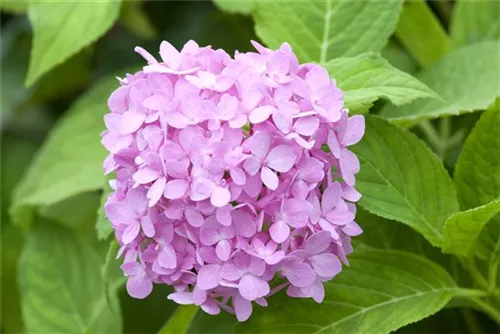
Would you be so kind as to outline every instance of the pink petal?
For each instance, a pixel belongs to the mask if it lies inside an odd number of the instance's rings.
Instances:
[[[332,154],[338,159],[340,156],[341,146],[336,133],[333,130],[328,133],[328,137],[327,142],[329,148]]]
[[[350,236],[357,236],[361,234],[363,232],[361,228],[356,222],[352,221],[343,227],[342,230],[345,233]]]
[[[284,242],[289,237],[290,233],[290,229],[288,225],[284,222],[280,220],[271,225],[269,230],[271,237],[275,242],[280,243]]]
[[[201,213],[193,209],[189,208],[185,210],[184,214],[186,219],[191,226],[195,227],[199,227],[203,225],[204,221],[204,219]]]
[[[207,246],[211,246],[217,243],[220,239],[219,233],[216,229],[206,228],[202,228],[200,232],[200,240],[203,245]]]
[[[270,265],[273,265],[279,263],[285,256],[285,255],[284,251],[280,250],[270,255],[265,258],[265,262]]]
[[[347,130],[345,136],[344,134],[343,143],[347,146],[354,145],[360,141],[365,131],[365,120],[363,116],[359,115],[354,115],[348,119]]]
[[[141,218],[141,227],[145,236],[151,238],[155,235],[155,228],[151,220],[148,216],[145,216]]]
[[[278,188],[279,182],[278,176],[270,169],[267,167],[263,167],[261,173],[261,179],[265,186],[270,189],[272,190],[276,190]]]
[[[319,126],[319,120],[318,118],[313,116],[308,116],[310,117],[303,117],[296,120],[294,124],[294,128],[297,133],[306,136],[310,136],[314,134],[318,128]]]
[[[252,176],[256,175],[261,167],[261,162],[258,158],[251,156],[245,162],[243,166],[246,172],[251,176]]]
[[[122,237],[122,241],[124,244],[128,244],[132,242],[137,236],[139,233],[140,229],[140,225],[136,223],[130,225],[126,228]]]
[[[183,197],[187,190],[188,184],[186,180],[180,179],[175,179],[177,180],[172,180],[167,183],[165,187],[164,194],[166,198],[171,199],[177,199]]]
[[[233,298],[233,307],[235,311],[238,321],[242,322],[247,320],[250,316],[252,312],[252,306],[251,302],[240,296],[240,294],[236,294]]]
[[[222,207],[228,204],[231,198],[231,195],[229,189],[225,187],[222,187],[216,186],[213,190],[210,198],[211,204],[215,206],[216,207]]]
[[[261,106],[254,109],[250,112],[249,116],[249,120],[252,124],[256,124],[261,123],[265,121],[269,118],[269,116],[276,112],[276,108],[272,106],[268,105],[266,106]]]
[[[179,69],[179,68],[181,64],[181,55],[177,49],[168,42],[166,41],[162,41],[160,45],[160,55],[162,59],[167,65],[173,69]]]
[[[132,298],[142,299],[148,296],[152,292],[153,286],[152,281],[146,277],[141,275],[136,275],[138,276],[133,276],[129,278],[126,285],[127,291]]]
[[[222,240],[217,243],[216,248],[216,253],[219,259],[223,261],[227,261],[229,259],[231,252],[232,248],[231,243],[227,240]]]
[[[308,264],[295,262],[291,264],[287,269],[286,267],[285,275],[289,282],[295,286],[300,287],[305,287],[311,285],[314,281],[316,277],[316,273]]]
[[[212,300],[208,300],[199,306],[203,309],[203,311],[211,315],[216,315],[220,313],[220,307]]]
[[[247,178],[247,182],[243,189],[247,195],[248,194],[250,197],[254,198],[258,197],[262,190],[262,185],[261,176],[257,174],[256,175],[248,177]]]
[[[322,201],[321,203],[323,212],[327,212],[331,210],[338,204],[341,199],[342,190],[340,184],[336,182],[330,184],[324,192],[322,197]]]
[[[244,185],[246,181],[246,177],[245,174],[241,168],[237,167],[234,167],[229,170],[231,178],[237,185]]]
[[[250,214],[244,211],[240,210],[233,210],[231,214],[233,222],[235,226],[237,235],[247,238],[252,237],[256,232],[256,226],[255,222]]]
[[[136,112],[126,111],[123,115],[121,123],[120,132],[125,135],[133,133],[137,131],[141,126],[144,122],[146,115],[142,113]]]
[[[251,138],[249,144],[249,146],[251,153],[260,159],[264,159],[268,152],[269,152],[270,142],[271,144],[271,139],[268,133],[267,132],[259,131],[254,134]]]
[[[161,266],[168,269],[175,269],[177,266],[177,256],[175,250],[172,246],[167,244],[163,246],[163,248],[158,255],[158,261]]]
[[[134,181],[135,181],[139,184],[146,184],[155,180],[160,176],[159,172],[153,169],[146,167],[139,169],[133,176]]]
[[[149,207],[153,207],[160,199],[164,191],[166,182],[166,178],[164,177],[159,177],[152,185],[148,191],[147,194],[147,198],[151,199],[150,200],[148,205]]]
[[[334,254],[328,253],[321,254],[315,255],[311,257],[311,265],[316,272],[320,276],[329,278],[334,276],[340,272],[342,268],[341,262]]]
[[[332,240],[330,232],[326,231],[321,231],[316,233],[311,236],[306,240],[304,250],[309,255],[313,255],[318,254],[326,250],[331,244]]]
[[[209,290],[218,286],[221,280],[221,266],[218,264],[209,264],[201,267],[198,272],[197,279],[197,284],[200,289],[205,290]]]
[[[258,298],[266,296],[270,291],[269,284],[264,280],[250,274],[245,274],[241,279],[239,283],[239,292],[243,298],[248,299],[246,300],[252,301]]]
[[[231,216],[231,214],[232,206],[228,205],[216,209],[216,218],[219,223],[225,226],[230,226],[232,221]]]
[[[230,262],[226,263],[222,266],[221,274],[221,277],[226,280],[233,281],[235,281],[239,279],[244,275],[245,271],[237,267],[237,266]]]
[[[267,163],[270,168],[279,172],[286,172],[290,170],[295,162],[296,158],[296,154],[292,147],[285,145],[279,145],[271,150],[266,159]]]
[[[171,300],[181,305],[189,305],[193,304],[193,294],[190,292],[174,292],[176,293],[172,293],[167,296],[167,299]]]

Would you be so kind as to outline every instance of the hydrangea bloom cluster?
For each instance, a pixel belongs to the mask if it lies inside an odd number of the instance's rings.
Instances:
[[[245,321],[251,315],[253,303],[266,307],[266,298],[284,288],[290,297],[311,297],[319,303],[324,299],[323,282],[330,280],[342,270],[342,263],[348,264],[346,256],[352,251],[350,238],[363,232],[355,221],[355,204],[361,195],[353,188],[360,161],[347,147],[358,142],[364,133],[364,118],[358,115],[350,117],[343,107],[343,94],[323,67],[313,64],[300,64],[287,42],[274,52],[252,41],[257,52],[238,53],[232,58],[224,51],[200,46],[189,40],[180,52],[167,42],[160,44],[160,62],[142,48],[135,49],[149,63],[139,72],[120,80],[121,85],[109,98],[110,113],[105,116],[106,129],[101,142],[110,153],[104,163],[105,173],[116,172],[116,180],[110,182],[114,190],[104,207],[121,247],[119,255],[124,257],[122,269],[128,277],[127,290],[132,297],[144,298],[150,294],[154,283],[171,285],[176,290],[167,297],[180,304],[197,304],[208,314],[217,314],[222,309],[236,314],[238,320]]]

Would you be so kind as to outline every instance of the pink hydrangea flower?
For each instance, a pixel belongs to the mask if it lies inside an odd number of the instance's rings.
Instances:
[[[266,298],[284,288],[290,297],[311,298],[320,303],[324,297],[323,284],[341,272],[343,263],[348,265],[346,256],[352,251],[350,239],[362,232],[355,220],[355,202],[361,197],[354,187],[360,161],[347,147],[358,142],[364,134],[364,117],[357,115],[351,116],[343,106],[343,94],[324,68],[315,64],[300,64],[289,45],[285,42],[276,52],[252,42],[258,52],[236,53],[233,59],[225,51],[199,46],[190,40],[180,52],[167,42],[161,42],[159,61],[141,47],[135,49],[148,63],[144,70],[120,80],[121,85],[108,98],[110,113],[105,116],[106,131],[102,133],[102,143],[110,153],[104,163],[105,173],[117,172],[112,184],[114,190],[104,207],[121,247],[119,255],[124,255],[123,272],[128,277],[127,290],[132,297],[144,298],[151,293],[154,284],[169,284],[176,290],[168,298],[180,304],[196,304],[209,314],[218,314],[221,309],[235,314],[240,322],[249,318],[254,305],[267,306]]]

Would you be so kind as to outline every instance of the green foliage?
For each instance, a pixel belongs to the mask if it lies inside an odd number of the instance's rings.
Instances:
[[[184,306],[182,305],[177,308],[175,312],[166,324],[161,329],[158,334],[183,334],[187,333],[188,329],[196,315],[198,311],[199,307],[194,305],[190,305]]]
[[[29,5],[28,14],[34,30],[34,37],[30,65],[26,80],[26,85],[30,86],[44,74],[102,36],[111,26],[117,18],[121,4],[120,1],[102,2],[97,5],[90,2],[59,2],[55,3],[45,2],[34,2]]]
[[[452,181],[442,164],[439,160],[422,141],[412,134],[380,118],[366,116],[367,126],[364,139],[352,149],[361,161],[361,170],[357,177],[356,186],[363,195],[360,204],[369,211],[386,218],[399,221],[410,226],[420,233],[435,246],[442,246],[442,226],[447,217],[458,210],[458,205]]]
[[[283,1],[257,2],[254,14],[256,33],[270,48],[278,48],[283,41],[291,44],[300,60],[307,62],[317,62],[324,63],[334,58],[344,56],[354,56],[367,51],[380,51],[384,46],[395,28],[402,5],[402,1],[379,1],[375,0],[350,2],[329,0],[323,1],[308,1],[302,2],[281,0]]]
[[[49,224],[42,224],[38,225],[31,235],[23,251],[20,261],[19,274],[22,299],[22,307],[27,333],[86,333],[90,332],[103,333],[121,333],[121,315],[113,312],[107,303],[100,271],[101,263],[101,257],[88,241],[68,230]]]
[[[113,231],[112,227],[105,214],[104,205],[109,195],[113,191],[109,184],[105,184],[101,198],[99,208],[97,213],[96,228],[98,239],[105,239],[111,235]]]
[[[249,321],[236,325],[236,333],[274,333],[278,332],[299,333],[386,333],[426,317],[443,307],[456,292],[457,288],[449,275],[438,265],[424,258],[404,252],[368,250],[370,251],[357,251],[350,256],[351,265],[343,270],[342,274],[325,285],[326,290],[325,301],[320,305],[311,300],[291,300],[283,293],[270,299],[270,307],[257,310]],[[404,270],[400,269],[404,262]]]
[[[488,1],[480,0],[474,1],[458,0],[454,10],[453,20],[451,26],[451,36],[454,47],[458,47],[484,40],[494,40],[500,38],[500,2],[496,1]]]
[[[133,0],[129,0],[124,2],[121,7],[120,22],[138,36],[145,39],[151,39],[155,37],[157,33],[154,27],[146,14],[143,9],[143,2]]]
[[[241,0],[243,1],[225,0],[214,0],[214,3],[219,9],[229,13],[247,15],[251,14],[256,5],[256,1],[247,1]]]
[[[102,162],[106,154],[100,142],[99,134],[104,124],[102,118],[107,110],[107,98],[111,92],[118,84],[114,77],[100,83],[75,103],[51,133],[24,177],[16,189],[11,210],[14,222],[18,224],[29,223],[31,214],[29,213],[30,207],[43,206],[48,206],[84,192],[100,189],[104,183],[104,178],[102,168]]]
[[[395,36],[419,64],[424,67],[429,65],[438,60],[451,49],[451,45],[450,40],[437,18],[434,16],[426,2],[422,0],[415,0],[405,2],[396,31]]]
[[[452,115],[458,115],[465,112],[471,112],[486,109],[500,93],[500,86],[497,81],[500,76],[500,66],[496,65],[500,56],[500,42],[481,42],[455,50],[446,55],[439,61],[416,76],[422,82],[427,85],[442,97],[444,101],[429,99],[417,101],[401,108],[389,106],[382,111],[382,115],[395,121],[400,122],[414,121]]]
[[[366,53],[355,57],[349,57],[337,58],[329,62],[324,65],[331,75],[336,81],[338,85],[344,92],[344,106],[353,112],[367,111],[374,101],[380,98],[388,99],[396,105],[400,105],[408,103],[418,98],[430,97],[435,98],[440,98],[433,91],[410,75],[394,68],[387,61],[377,54],[370,53]]]
[[[445,222],[443,230],[444,238],[444,244],[443,251],[457,254],[467,256],[473,252],[476,241],[485,224],[489,222],[496,214],[500,212],[500,200],[496,200],[485,205],[465,211],[460,212],[453,215]]]

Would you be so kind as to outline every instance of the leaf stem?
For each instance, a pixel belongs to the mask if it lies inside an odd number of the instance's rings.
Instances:
[[[500,257],[497,257],[492,263],[489,267],[488,275],[488,279],[489,283],[488,290],[490,293],[494,294],[497,287],[497,280],[500,263]],[[500,292],[499,294],[499,300],[500,298]]]
[[[468,309],[462,309],[461,312],[463,315],[466,324],[469,330],[469,333],[481,333],[482,331],[480,326],[472,310]]]
[[[441,159],[442,161],[443,157],[443,153],[445,150],[445,145],[442,139],[438,133],[430,122],[431,121],[424,121],[418,124],[418,125],[424,134],[427,140],[431,145],[434,149],[436,153]]]
[[[489,296],[489,293],[485,291],[477,289],[459,288],[458,288],[457,292],[457,296],[462,297],[468,298],[479,297],[485,297]]]
[[[470,298],[471,301],[476,304],[477,307],[489,316],[497,323],[500,325],[500,311],[499,311],[489,304],[477,298]]]

